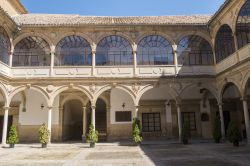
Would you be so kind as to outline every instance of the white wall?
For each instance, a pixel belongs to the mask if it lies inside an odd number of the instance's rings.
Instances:
[[[135,109],[133,101],[131,97],[125,92],[121,90],[115,88],[111,90],[110,101],[111,105],[110,112],[110,118],[111,124],[126,124],[131,123],[133,122],[115,122],[115,112],[118,111],[132,111],[132,116],[133,118],[134,113],[134,109]],[[125,103],[125,108],[122,107],[123,103]],[[131,119],[132,120],[132,117]]]
[[[20,125],[40,125],[43,123],[47,123],[48,115],[48,110],[46,101],[42,95],[40,93],[33,90],[27,90],[25,91],[26,99],[26,112],[21,111],[23,110],[23,106],[21,103],[19,114],[19,121]],[[59,111],[58,107],[59,103],[59,99],[58,96],[55,100],[52,112],[52,124],[58,124],[59,120]],[[13,101],[22,101],[23,104],[22,98],[20,94],[17,94],[13,99]],[[45,105],[43,109],[41,109],[41,104]]]

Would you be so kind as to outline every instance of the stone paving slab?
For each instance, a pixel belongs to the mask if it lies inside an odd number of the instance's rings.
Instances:
[[[89,148],[89,144],[82,144],[78,143],[74,144],[52,144],[46,149],[42,149],[39,144],[27,144],[17,145],[15,149],[4,148],[0,148],[0,166],[53,166],[107,166],[149,166],[153,165],[166,166],[237,166],[250,166],[250,146],[243,145],[237,149],[230,144],[199,143],[188,145],[176,144],[165,142],[162,143],[152,144],[145,144],[140,147],[116,143],[107,143],[97,144],[96,148]]]

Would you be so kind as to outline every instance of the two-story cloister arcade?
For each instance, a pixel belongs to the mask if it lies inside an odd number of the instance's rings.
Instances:
[[[213,139],[213,126],[216,116],[220,118],[222,135],[226,140],[228,125],[231,121],[236,123],[244,140],[250,141],[250,124],[249,120],[250,72],[250,34],[249,30],[250,22],[250,0],[232,0],[226,2],[214,16],[203,15],[187,16],[106,17],[42,14],[33,14],[25,13],[21,5],[9,4],[13,7],[11,11],[0,3],[0,107],[0,131],[3,145],[5,145],[10,125],[16,126],[21,142],[38,142],[38,129],[45,122],[51,133],[50,142],[85,140],[91,123],[100,134],[100,141],[131,140],[133,118],[140,119],[141,131],[144,139],[180,139],[182,134],[182,127],[184,123],[188,123],[191,131],[192,138],[199,138]]]

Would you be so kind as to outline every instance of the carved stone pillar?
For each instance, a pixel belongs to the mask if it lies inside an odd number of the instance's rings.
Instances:
[[[243,101],[244,116],[245,121],[245,125],[247,137],[247,141],[249,145],[250,143],[250,124],[249,117],[248,104],[246,99],[241,100]]]
[[[86,119],[87,121],[86,114],[86,106],[84,106],[83,109],[83,118],[82,116],[83,120],[83,127],[82,140],[85,141],[86,139],[86,130],[87,132],[86,124],[87,126]]]
[[[7,107],[4,107],[4,117],[3,126],[2,141],[2,146],[5,146],[6,145],[7,135],[8,122],[9,110],[11,108]]]
[[[225,139],[225,131],[224,118],[222,105],[224,104],[220,103],[218,104],[219,106],[219,110],[221,125],[221,131],[222,139]]]

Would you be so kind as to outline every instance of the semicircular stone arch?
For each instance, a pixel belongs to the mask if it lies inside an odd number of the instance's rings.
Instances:
[[[6,30],[1,26],[0,27],[0,61],[8,65],[9,63],[9,56],[11,52],[11,44],[9,36]]]
[[[15,45],[14,49],[12,66],[14,67],[25,66],[50,66],[51,60],[50,51],[51,53],[51,48],[48,42],[44,39],[38,36],[29,36],[22,39]]]
[[[217,33],[215,40],[215,51],[216,63],[218,63],[220,62],[235,52],[235,46],[233,34],[232,30],[229,25],[225,24],[221,26]]]
[[[185,65],[213,65],[214,61],[213,56],[213,51],[212,47],[208,41],[202,37],[197,35],[187,35],[189,36],[184,36],[179,42],[177,48],[178,60],[178,64]]]
[[[70,35],[72,36],[67,36],[60,40],[56,46],[55,51],[55,66],[88,66],[92,65],[92,50],[90,44],[86,39],[76,35]]]
[[[173,48],[170,42],[165,38],[159,35],[149,35],[140,40],[140,41],[137,46],[137,64],[140,65],[173,65],[174,63],[174,59]]]
[[[115,35],[110,35],[112,36],[107,36],[102,39],[97,45],[96,50],[96,59],[95,59],[97,67],[98,66],[108,66],[127,65],[131,65],[133,64],[133,60],[132,51],[133,51],[131,43],[125,38],[121,36]]]

